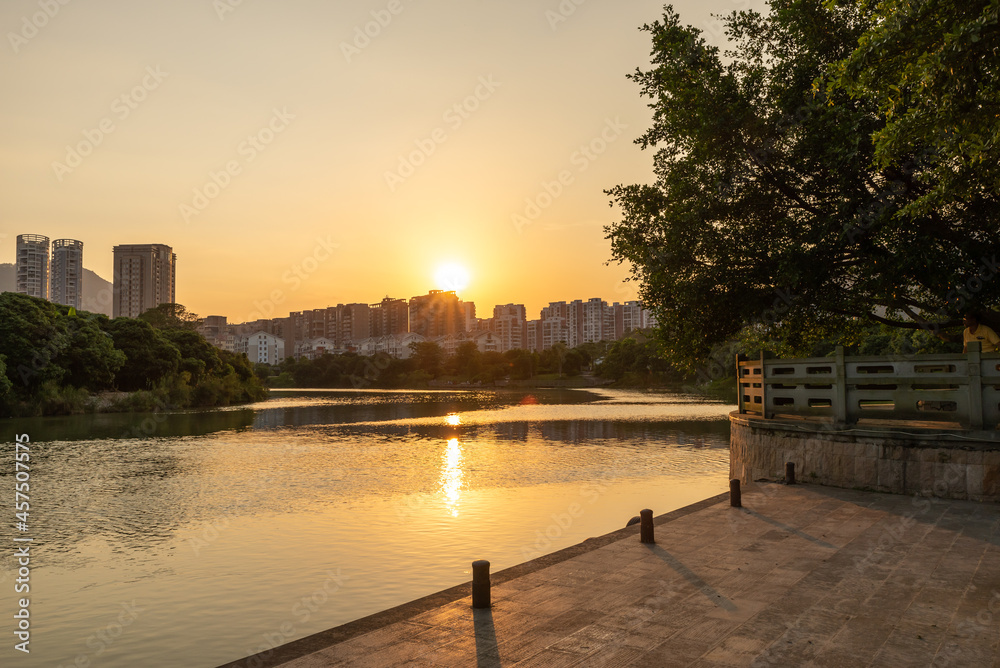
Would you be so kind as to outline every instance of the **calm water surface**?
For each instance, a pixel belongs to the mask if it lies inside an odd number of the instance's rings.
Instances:
[[[469,580],[472,560],[489,558],[495,571],[622,527],[645,506],[660,514],[727,490],[730,406],[680,394],[615,391],[469,391],[287,391],[250,407],[159,415],[106,415],[0,421],[0,498],[2,559],[0,566],[0,666],[213,667]],[[31,655],[13,650],[16,564],[11,555],[14,536],[31,536]],[[31,524],[27,534],[14,531],[14,434],[31,436]]]

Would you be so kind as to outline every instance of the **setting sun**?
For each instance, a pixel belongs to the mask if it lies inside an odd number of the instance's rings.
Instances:
[[[470,281],[470,276],[468,271],[461,265],[454,263],[439,266],[435,274],[435,281],[438,288],[443,290],[459,292],[467,287]]]

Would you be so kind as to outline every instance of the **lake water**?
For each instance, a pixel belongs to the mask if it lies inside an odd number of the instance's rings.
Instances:
[[[488,558],[494,571],[620,528],[646,506],[658,515],[728,490],[728,405],[681,394],[602,390],[458,391],[284,391],[249,407],[155,415],[99,415],[0,421],[0,550],[0,666],[128,668],[158,666],[213,667],[472,579],[471,561]],[[30,655],[15,651],[16,578],[15,537],[31,537]],[[14,530],[14,437],[23,433],[31,436],[30,521],[27,533]]]

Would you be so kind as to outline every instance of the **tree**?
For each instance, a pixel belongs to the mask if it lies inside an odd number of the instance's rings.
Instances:
[[[647,379],[653,376],[659,381],[671,380],[674,371],[658,352],[659,342],[651,340],[641,342],[632,337],[627,337],[610,344],[597,370],[598,375],[618,381],[628,378],[637,379]]]
[[[469,379],[473,378],[480,373],[482,366],[482,355],[477,345],[474,341],[467,341],[460,344],[456,349],[455,354],[451,362],[455,372],[455,375]]]
[[[643,148],[655,148],[655,185],[620,185],[608,191],[622,210],[622,219],[606,228],[614,260],[631,264],[632,278],[640,283],[640,298],[656,312],[665,353],[674,364],[689,369],[717,344],[733,338],[744,328],[760,328],[802,350],[814,339],[828,337],[858,317],[912,329],[956,325],[955,312],[972,295],[985,304],[1000,302],[1000,281],[978,280],[976,295],[959,292],[979,270],[996,272],[997,235],[988,214],[992,200],[977,194],[964,206],[919,213],[908,207],[925,194],[911,164],[878,167],[872,137],[885,127],[878,100],[849,94],[829,81],[831,68],[851,56],[860,39],[874,24],[870,13],[854,5],[825,6],[821,0],[772,0],[768,16],[738,11],[724,22],[734,48],[723,55],[668,7],[662,20],[643,27],[653,40],[652,70],[632,74],[654,112],[652,127],[636,141]]]
[[[176,303],[164,303],[145,311],[139,315],[138,319],[146,322],[158,330],[173,329],[196,330],[199,324],[199,319],[196,314],[188,312],[184,306]]]
[[[120,390],[129,391],[151,389],[159,381],[177,372],[181,361],[181,352],[148,323],[141,320],[122,317],[109,321],[106,325],[116,347],[125,354],[126,360],[116,376],[116,384]]]
[[[522,349],[512,349],[503,353],[503,358],[506,362],[507,372],[513,380],[525,380],[533,377],[539,365],[539,354]]]
[[[1000,183],[1000,94],[997,65],[1000,54],[1000,4],[995,0],[880,0],[850,0],[871,24],[851,55],[831,67],[832,80],[854,98],[875,100],[884,125],[874,135],[876,164],[883,170],[911,162],[920,194],[907,208],[907,212],[924,213],[947,206],[963,209],[972,201],[985,200],[996,206],[997,187]]]
[[[6,376],[5,356],[0,353],[0,408],[2,408],[5,399],[13,386]]]
[[[222,362],[218,354],[219,350],[198,333],[187,329],[172,328],[160,331],[160,337],[171,343],[179,351],[181,359],[178,370],[189,372],[191,385],[197,384],[204,375],[216,374],[221,370]]]
[[[585,352],[578,348],[574,348],[566,351],[562,367],[562,370],[569,376],[575,376],[580,375],[582,368],[589,363],[589,359]]]
[[[435,378],[441,374],[441,369],[444,358],[444,351],[436,342],[413,342],[409,344],[412,352],[411,358],[417,370],[422,371],[430,375],[431,378]]]
[[[563,373],[563,364],[566,358],[567,352],[567,347],[565,343],[561,342],[557,342],[549,348],[542,351],[540,355],[539,363],[539,367],[549,373],[556,373],[561,377]]]
[[[61,383],[67,370],[58,361],[59,356],[71,344],[66,320],[62,318],[58,308],[45,300],[11,292],[0,293],[0,353],[7,358],[6,376],[13,389],[21,396],[26,398],[34,393],[45,383]]]
[[[69,323],[69,345],[56,357],[56,362],[67,370],[64,382],[74,387],[96,392],[113,388],[116,374],[126,362],[126,354],[115,348],[112,337],[99,326],[99,322],[107,322],[107,316],[87,314],[81,315],[67,316]]]

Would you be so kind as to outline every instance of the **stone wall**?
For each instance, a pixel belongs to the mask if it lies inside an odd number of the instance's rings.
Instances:
[[[763,420],[759,416],[731,413],[730,477],[745,483],[760,479],[783,480],[786,462],[795,462],[796,479],[801,482],[885,492],[970,500],[1000,502],[1000,446],[995,433],[966,434],[907,427],[852,427],[839,429],[827,424],[795,420]]]

